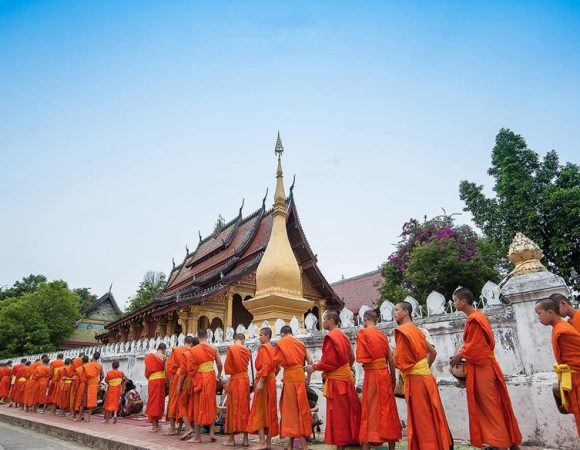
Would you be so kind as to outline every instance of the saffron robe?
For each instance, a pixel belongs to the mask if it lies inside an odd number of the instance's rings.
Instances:
[[[185,374],[178,400],[177,415],[180,419],[186,417],[190,423],[194,422],[194,416],[193,384],[192,378],[188,373],[188,366],[192,357],[191,350],[189,349],[181,354],[181,361],[180,366],[175,376],[181,377],[181,375]]]
[[[22,365],[19,369],[17,373],[16,385],[14,396],[14,400],[16,403],[23,404],[24,402],[24,395],[27,383],[27,381],[30,376],[30,366],[26,366]]]
[[[565,393],[568,401],[568,410],[574,414],[579,437],[580,437],[580,334],[568,323],[562,320],[555,324],[552,331],[552,344],[555,357],[558,364],[567,364],[575,373],[571,373],[572,379],[572,390]]]
[[[145,376],[148,380],[148,399],[146,409],[146,413],[148,417],[148,421],[152,422],[156,420],[160,420],[163,416],[165,407],[165,399],[166,381],[164,376],[157,378],[157,374],[164,371],[164,361],[155,354],[151,353],[144,358],[145,368]]]
[[[481,311],[476,311],[468,316],[463,336],[464,345],[461,351],[462,356],[466,361],[466,391],[468,404],[470,436],[471,445],[481,448],[485,444],[496,447],[510,447],[514,444],[521,444],[522,438],[517,421],[514,414],[502,371],[495,358],[494,352],[495,342],[489,321]]]
[[[250,383],[248,375],[248,368],[251,356],[250,350],[241,345],[233,345],[228,348],[224,366],[225,375],[231,375],[226,387],[227,399],[226,404],[225,433],[237,433],[246,432],[249,416],[250,392]]]
[[[36,391],[34,397],[34,404],[47,404],[47,392],[49,381],[53,372],[49,366],[41,365],[36,368],[36,374],[37,380],[35,389]]]
[[[79,378],[76,370],[83,365],[82,361],[82,357],[79,356],[72,361],[71,368],[71,374],[72,380],[70,390],[69,389],[70,395],[70,409],[74,408],[74,403],[77,390],[77,387],[79,383]]]
[[[74,394],[73,411],[79,411],[82,406],[86,406],[87,378],[85,370],[85,365],[83,365],[75,370],[75,375],[77,379],[76,388]]]
[[[574,313],[573,317],[567,322],[571,325],[580,333],[580,310],[576,310],[575,315]]]
[[[347,336],[336,327],[324,337],[321,360],[313,366],[315,370],[323,371],[326,378],[325,391],[326,401],[326,419],[325,444],[341,446],[358,442],[361,416],[361,402],[357,394],[350,366],[350,359],[352,350],[350,342]]]
[[[277,407],[277,399],[276,376],[277,366],[274,357],[274,349],[269,342],[260,346],[258,350],[255,362],[256,373],[254,395],[248,421],[247,430],[250,433],[255,433],[262,429],[268,429],[269,435],[273,437],[278,435],[279,431]],[[261,391],[257,391],[257,384],[263,378],[265,382]]]
[[[121,371],[116,369],[111,369],[113,370],[108,371],[105,378],[105,383],[107,383],[107,389],[103,407],[104,411],[113,413],[118,411],[119,404],[122,391],[122,382],[125,374]]]
[[[362,407],[359,438],[360,443],[370,443],[376,447],[384,442],[392,442],[402,440],[402,430],[393,389],[391,374],[387,366],[387,359],[390,349],[386,335],[375,327],[368,327],[360,330],[357,335],[356,360],[363,365],[364,375],[362,398]]]
[[[102,367],[98,362],[92,361],[84,365],[84,367],[87,379],[86,384],[86,408],[92,408],[96,407],[97,403],[98,394],[99,386],[99,378],[102,371]]]
[[[47,401],[49,404],[53,404],[58,406],[60,403],[60,398],[62,391],[62,374],[64,369],[64,365],[63,367],[59,367],[55,369],[54,374],[50,381],[49,390],[50,398],[47,394]],[[52,391],[50,391],[51,384],[53,387]]]
[[[0,369],[0,398],[8,397],[10,391],[11,381],[11,368],[7,366]]]
[[[26,367],[22,364],[20,363],[13,366],[13,367],[11,371],[11,385],[9,395],[10,400],[14,401],[16,390],[18,379],[19,370],[24,367]]]
[[[51,378],[49,382],[47,397],[47,402],[52,403],[55,396],[54,393],[56,386],[54,380],[56,373],[57,369],[64,366],[64,361],[61,359],[57,359],[50,362],[50,368],[52,369],[52,373]]]
[[[216,375],[213,366],[213,362],[216,356],[216,350],[205,342],[201,342],[191,349],[191,357],[188,362],[187,371],[192,379],[193,387],[192,391],[193,405],[193,416],[194,422],[198,425],[208,425],[214,423],[217,415],[216,392]],[[211,363],[212,367],[208,372],[201,365]]]
[[[29,376],[26,382],[24,393],[23,403],[27,406],[32,406],[34,403],[34,397],[36,393],[36,385],[37,381],[36,370],[40,363],[41,362],[33,362],[29,367]]]
[[[166,379],[169,384],[169,396],[166,414],[166,419],[172,419],[181,418],[178,416],[179,398],[177,391],[178,381],[180,374],[178,374],[181,363],[183,352],[189,352],[189,349],[185,347],[175,347],[172,351],[165,363],[165,373]]]
[[[72,364],[71,364],[62,368],[61,379],[62,382],[61,387],[61,391],[58,406],[62,409],[68,409],[72,407],[71,400],[71,394],[73,379],[74,368]]]
[[[448,450],[452,444],[452,440],[435,379],[432,375],[414,375],[408,374],[405,378],[405,398],[407,405],[407,428],[408,450]],[[394,356],[396,366],[403,372],[409,372],[420,361],[427,358],[426,336],[411,322],[396,327],[395,332],[396,348]]]
[[[274,351],[274,361],[284,369],[282,392],[280,398],[280,438],[291,437],[308,437],[312,432],[312,417],[306,393],[304,367],[307,350],[303,343],[289,334],[279,340]]]

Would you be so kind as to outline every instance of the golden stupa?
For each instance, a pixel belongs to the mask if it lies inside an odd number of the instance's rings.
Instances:
[[[547,269],[540,261],[542,257],[542,251],[538,245],[521,233],[517,232],[509,248],[508,257],[515,267],[509,275],[511,277],[530,273],[547,271]]]

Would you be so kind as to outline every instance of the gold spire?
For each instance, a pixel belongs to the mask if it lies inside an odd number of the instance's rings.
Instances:
[[[546,267],[540,262],[542,255],[542,251],[538,245],[521,233],[518,232],[509,248],[508,257],[515,266],[515,267],[509,276],[521,275],[527,273],[547,271]]]
[[[254,316],[255,321],[283,319],[289,321],[295,314],[298,318],[312,306],[313,302],[303,298],[301,271],[289,241],[286,225],[287,214],[286,207],[286,198],[283,180],[283,172],[281,158],[284,149],[278,132],[275,149],[278,160],[276,176],[276,189],[274,199],[274,209],[272,215],[272,231],[265,252],[256,271],[256,288],[255,297],[244,302],[245,306]]]

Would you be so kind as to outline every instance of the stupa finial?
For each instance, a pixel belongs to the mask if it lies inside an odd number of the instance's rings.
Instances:
[[[546,267],[541,263],[542,251],[538,245],[521,233],[517,232],[509,248],[508,257],[515,266],[515,267],[509,276],[514,276],[529,273],[547,271]]]

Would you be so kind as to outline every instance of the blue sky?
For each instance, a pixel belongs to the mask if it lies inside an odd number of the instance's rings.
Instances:
[[[457,187],[462,178],[491,186],[486,173],[495,136],[502,126],[523,134],[531,147],[542,154],[556,148],[562,160],[578,162],[580,135],[580,4],[572,2],[164,2],[0,1],[0,285],[8,285],[30,273],[42,273],[103,294],[111,284],[120,304],[133,293],[146,270],[170,271],[172,256],[178,261],[197,244],[198,229],[207,236],[220,213],[229,220],[246,198],[246,213],[258,208],[266,187],[273,188],[275,171],[274,142],[279,128],[285,145],[284,166],[288,187],[293,173],[297,177],[295,193],[302,222],[325,276],[331,281],[375,269],[390,254],[405,219],[462,210]],[[466,212],[458,220],[470,222]]]

